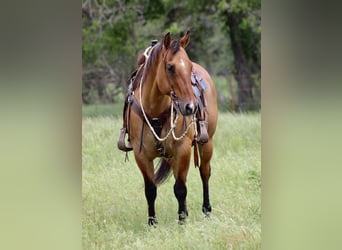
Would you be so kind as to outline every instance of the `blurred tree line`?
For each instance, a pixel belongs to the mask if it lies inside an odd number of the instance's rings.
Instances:
[[[260,59],[261,21],[261,0],[189,0],[185,1],[173,0],[82,0],[82,8],[83,30],[82,29],[83,84],[82,99],[84,104],[99,103],[110,103],[122,101],[127,88],[127,80],[131,72],[135,69],[137,57],[150,43],[152,39],[161,39],[166,32],[170,32],[173,37],[178,37],[188,30],[191,30],[191,41],[187,51],[191,59],[203,65],[212,76],[223,76],[228,80],[229,75],[233,76],[237,84],[236,97],[236,105],[239,110],[251,110],[260,108],[260,89],[261,67]]]

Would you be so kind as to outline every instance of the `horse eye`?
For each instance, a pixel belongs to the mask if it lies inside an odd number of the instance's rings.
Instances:
[[[175,72],[175,66],[171,64],[167,64],[167,66],[166,67],[168,72],[173,73]]]

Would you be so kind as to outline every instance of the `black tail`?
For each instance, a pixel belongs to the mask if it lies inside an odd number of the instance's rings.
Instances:
[[[154,181],[156,185],[162,184],[163,182],[167,180],[170,175],[171,171],[171,167],[167,160],[163,159],[161,159],[158,164],[158,168],[154,175]]]

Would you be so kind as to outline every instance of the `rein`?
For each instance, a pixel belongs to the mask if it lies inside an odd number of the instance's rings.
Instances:
[[[143,106],[142,97],[142,82],[145,75],[145,64],[143,70],[143,74],[140,81],[139,92],[139,97],[141,109],[144,119],[146,123],[156,139],[160,142],[164,141],[172,134],[173,139],[177,141],[183,139],[188,132],[191,126],[194,125],[195,129],[195,138],[197,134],[196,117],[197,116],[193,115],[191,121],[187,127],[179,137],[176,136],[174,131],[176,127],[177,122],[179,115],[177,109],[174,109],[174,99],[172,98],[170,111],[171,115],[170,122],[170,129],[164,137],[159,137],[155,131],[155,130],[151,124],[146,114]],[[150,47],[145,50],[144,54],[146,63],[148,59],[149,55],[147,54],[148,50],[152,47]],[[174,119],[174,110],[176,110],[176,116]],[[172,90],[171,92],[171,96],[175,96]]]

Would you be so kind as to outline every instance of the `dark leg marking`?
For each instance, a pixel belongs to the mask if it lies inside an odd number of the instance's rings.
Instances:
[[[206,217],[209,217],[212,210],[210,203],[209,196],[209,184],[208,184],[210,176],[210,170],[209,168],[209,173],[204,174],[201,170],[201,176],[203,187],[203,198],[202,211]]]
[[[186,201],[187,189],[185,183],[179,179],[177,179],[174,185],[174,193],[178,201],[178,209],[179,223],[182,224],[184,223],[187,216],[188,216],[188,212],[186,206]]]
[[[155,201],[157,194],[157,189],[155,184],[147,178],[145,178],[145,196],[147,200],[148,206],[148,225],[152,226],[158,223],[156,219],[155,212]]]

